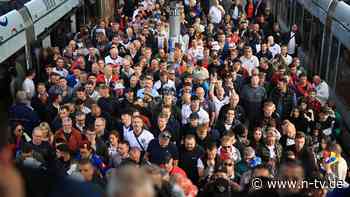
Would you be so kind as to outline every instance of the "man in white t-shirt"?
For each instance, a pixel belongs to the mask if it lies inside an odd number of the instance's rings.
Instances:
[[[218,0],[214,0],[213,3],[214,4],[210,7],[209,14],[209,18],[211,23],[215,24],[219,24],[221,22],[222,18],[222,17],[225,13],[224,9],[222,7],[219,3]]]
[[[276,55],[281,53],[281,49],[280,45],[274,42],[274,37],[272,36],[268,36],[267,41],[268,39],[269,50],[272,54],[273,57],[277,56]]]
[[[28,97],[29,98],[33,98],[35,94],[35,85],[33,80],[35,77],[35,71],[33,70],[31,70],[27,72],[25,79],[22,84],[22,88],[26,93]]]
[[[291,63],[292,63],[293,59],[288,53],[288,47],[287,45],[283,45],[281,48],[281,54],[282,58],[288,67]]]
[[[125,140],[129,142],[131,148],[132,147],[136,147],[140,149],[142,151],[146,151],[151,140],[155,138],[154,137],[152,133],[145,129],[143,128],[144,124],[143,119],[139,116],[134,116],[132,122],[132,128],[133,128],[132,132],[129,132],[125,134]]]
[[[105,56],[105,64],[108,65],[106,64],[111,64],[115,66],[116,65],[122,65],[123,63],[124,58],[123,60],[123,58],[119,56],[118,51],[119,50],[115,47],[112,47],[110,50],[110,56],[109,54],[106,58]]]
[[[182,109],[182,122],[183,124],[187,124],[189,122],[189,118],[192,113],[197,113],[199,117],[199,121],[198,119],[199,124],[206,124],[210,122],[209,115],[201,106],[200,108],[200,100],[198,96],[192,96],[191,99],[191,103],[192,104],[183,106],[184,107],[187,109]]]
[[[259,59],[255,56],[253,55],[252,48],[250,46],[246,46],[245,48],[244,46],[244,54],[240,59],[242,63],[242,66],[248,71],[249,75],[251,75],[251,71],[255,68],[258,68],[259,66]]]
[[[218,118],[219,114],[219,113],[222,107],[223,106],[229,103],[229,98],[230,100],[229,96],[225,96],[225,91],[223,87],[221,86],[216,88],[216,95],[214,94],[212,98],[212,99],[214,103],[217,115]]]

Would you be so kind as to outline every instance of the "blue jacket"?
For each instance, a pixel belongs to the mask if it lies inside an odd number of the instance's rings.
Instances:
[[[25,130],[30,136],[32,132],[32,131],[40,122],[40,120],[38,114],[30,107],[23,103],[17,103],[9,108],[9,116],[10,124],[13,126],[18,122],[22,124]]]
[[[90,161],[95,168],[99,170],[100,173],[104,176],[108,170],[109,168],[102,160],[97,154],[93,153],[90,157]],[[81,156],[80,153],[77,157],[77,160],[79,161],[81,160]]]

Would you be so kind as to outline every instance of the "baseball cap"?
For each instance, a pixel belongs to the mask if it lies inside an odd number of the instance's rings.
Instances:
[[[175,69],[171,68],[168,69],[168,74],[175,74],[176,73]]]
[[[102,83],[100,85],[99,83],[99,88],[102,89],[108,89],[109,88],[106,84]]]
[[[164,138],[170,139],[171,137],[171,133],[170,132],[166,130],[167,131],[164,131],[159,134],[159,138],[166,139]]]
[[[183,75],[184,80],[185,79],[188,78],[192,78],[192,74],[188,72],[185,72]]]

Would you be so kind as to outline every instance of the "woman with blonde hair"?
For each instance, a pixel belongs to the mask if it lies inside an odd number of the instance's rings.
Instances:
[[[48,123],[46,122],[41,122],[39,125],[39,126],[43,132],[43,141],[47,141],[51,146],[53,144],[54,136],[53,132],[52,132],[50,127]]]

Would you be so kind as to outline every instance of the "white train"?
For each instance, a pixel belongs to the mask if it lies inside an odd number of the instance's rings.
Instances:
[[[31,48],[32,42],[42,42],[41,45],[46,45],[50,39],[50,33],[61,18],[68,17],[72,17],[72,23],[75,23],[75,9],[81,6],[80,0],[31,0],[25,4],[20,10],[13,10],[0,17],[0,64],[5,64],[8,59],[15,54],[19,56],[24,55],[25,62],[22,62],[28,67],[32,66],[31,56],[32,58]],[[71,24],[73,28],[76,24]]]
[[[277,20],[285,29],[289,29],[293,24],[297,24],[301,32],[303,38],[302,51],[302,57],[305,64],[311,72],[320,74],[322,78],[326,80],[332,89],[332,97],[336,100],[338,108],[341,112],[347,125],[350,126],[350,8],[349,1],[346,2],[338,0],[270,0],[272,10]]]

